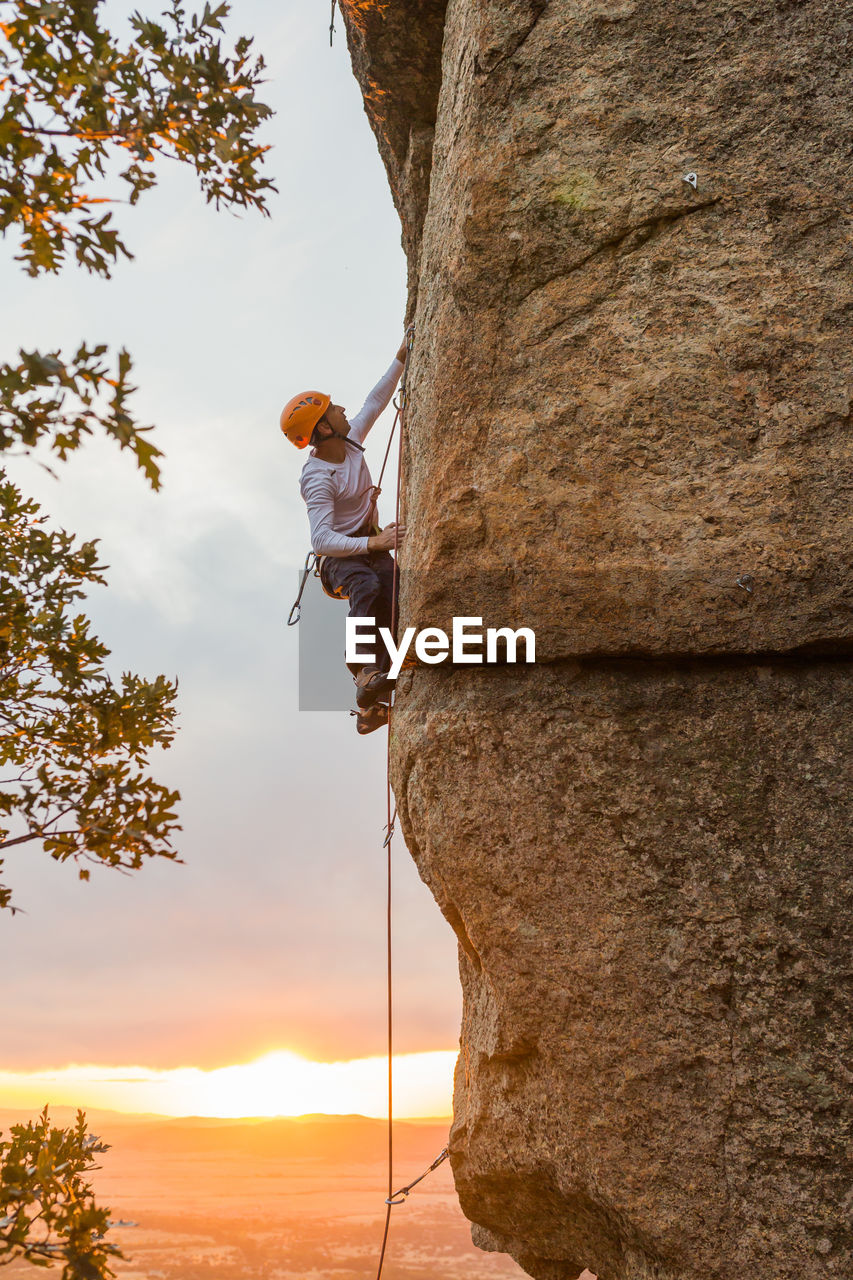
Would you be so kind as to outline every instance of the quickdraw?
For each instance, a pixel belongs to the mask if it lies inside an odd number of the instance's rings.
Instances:
[[[386,1204],[392,1207],[403,1203],[413,1189],[444,1162],[451,1154],[446,1146],[437,1157],[424,1172],[407,1185],[395,1192],[386,1200]]]
[[[288,616],[287,625],[294,626],[301,620],[301,601],[307,581],[312,572],[319,578],[319,558],[313,550],[307,555],[302,573],[298,594]]]

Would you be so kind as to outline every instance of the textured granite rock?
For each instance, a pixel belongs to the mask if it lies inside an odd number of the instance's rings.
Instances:
[[[491,624],[523,618],[536,628],[543,656],[850,650],[851,422],[853,43],[851,10],[835,1],[654,0],[643,4],[561,0],[450,0],[429,203],[419,269],[418,332],[409,428],[410,618],[441,625],[455,612],[482,614]],[[391,3],[355,6],[391,30],[377,45],[375,76],[386,45],[400,61],[368,85],[368,108],[386,154],[403,155],[401,121],[433,115],[435,37],[414,36],[410,49],[430,87],[419,115],[401,94],[409,75],[398,42],[418,14],[440,25],[441,7]],[[411,187],[418,214],[404,221],[407,246],[418,239],[424,182]],[[406,208],[398,158],[389,165],[399,208]]]
[[[402,219],[417,327],[407,432],[404,623],[446,625],[454,613],[536,628],[540,665],[532,670],[416,670],[401,682],[391,746],[395,788],[408,845],[458,937],[465,1002],[452,1151],[457,1188],[481,1246],[508,1250],[538,1280],[570,1280],[586,1265],[603,1280],[819,1280],[853,1275],[850,992],[853,873],[849,812],[851,466],[853,9],[835,0],[463,0],[342,0],[355,65]]]
[[[850,839],[853,688],[849,663],[582,662],[518,670],[407,674],[395,715],[394,786],[409,847],[427,884],[458,935],[465,1006],[451,1142],[457,1189],[479,1244],[508,1251],[539,1280],[573,1280],[586,1265],[603,1280],[730,1280],[820,1280],[853,1275],[853,1054],[853,915]]]

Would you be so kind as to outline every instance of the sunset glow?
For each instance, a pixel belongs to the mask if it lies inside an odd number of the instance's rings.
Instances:
[[[191,1066],[163,1071],[140,1067],[85,1066],[77,1065],[36,1073],[0,1072],[0,1107],[38,1109],[46,1104],[181,1116],[193,1115],[232,1118],[247,1116],[293,1116],[313,1113],[352,1114],[381,1117],[387,1114],[387,1059],[375,1057],[332,1063],[315,1062],[288,1051],[276,1051],[248,1063],[203,1070]],[[401,1117],[413,1118],[450,1115],[454,1050],[397,1056],[394,1069],[395,1111]]]

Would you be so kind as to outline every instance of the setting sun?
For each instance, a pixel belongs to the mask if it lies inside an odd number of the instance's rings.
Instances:
[[[378,1057],[327,1063],[314,1061],[285,1050],[273,1052],[251,1062],[206,1070],[193,1067],[159,1070],[142,1067],[72,1065],[56,1070],[28,1073],[0,1072],[0,1100],[7,1107],[75,1106],[176,1116],[193,1115],[232,1118],[247,1116],[293,1116],[313,1113],[352,1114],[381,1117],[387,1114],[387,1059]],[[402,1055],[394,1060],[395,1108],[400,1117],[418,1118],[450,1115],[454,1051]]]

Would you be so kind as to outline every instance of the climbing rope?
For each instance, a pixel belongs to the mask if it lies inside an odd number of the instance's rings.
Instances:
[[[378,481],[364,492],[371,492],[371,504],[366,524],[372,524],[376,516],[378,499],[382,492],[382,483],[394,438],[398,425],[402,423],[402,417],[407,401],[407,383],[409,366],[414,339],[414,325],[410,324],[406,331],[406,357],[398,391],[394,398],[395,416],[388,439],[379,475]],[[400,470],[398,464],[397,491],[397,520],[399,523]],[[402,456],[402,426],[401,424],[400,460]],[[395,575],[397,544],[395,536]],[[396,619],[395,617],[392,623],[392,633]]]
[[[335,31],[336,0],[331,0],[331,19],[329,31],[330,43],[330,47],[333,47]]]
[[[386,794],[387,816],[386,836],[383,843],[386,851],[386,965],[387,1003],[387,1067],[388,1111],[387,1139],[388,1177],[388,1195],[386,1199],[386,1213],[376,1280],[381,1280],[389,1233],[391,1214],[394,1199],[393,1180],[393,1002],[392,927],[392,846],[396,808],[392,816],[390,773],[390,741],[391,719],[389,712],[389,734],[386,761]],[[396,577],[396,561],[395,557],[395,581]],[[394,626],[392,619],[392,635]]]
[[[389,714],[386,760],[386,807],[387,819],[383,844],[386,851],[386,963],[387,1009],[388,1105],[388,1190],[384,1228],[376,1279],[381,1280],[388,1241],[392,1209],[405,1201],[411,1190],[450,1156],[446,1147],[426,1170],[406,1186],[395,1191],[393,1182],[393,996],[392,909],[392,845],[397,816],[396,804],[392,805],[390,754],[394,698],[393,694]],[[392,585],[392,604],[391,635],[395,634],[397,619],[398,556],[402,485],[402,466],[405,438],[405,411],[407,404],[407,384],[410,360],[414,342],[414,326],[410,324],[406,334],[407,353],[398,393],[394,400],[396,415],[374,496],[374,510],[392,441],[398,422],[400,427],[396,484],[394,562]]]
[[[386,941],[388,1130],[387,1136],[388,1182],[385,1221],[376,1280],[381,1280],[388,1241],[392,1207],[403,1203],[413,1188],[449,1158],[448,1148],[444,1149],[425,1171],[404,1187],[394,1190],[393,1175],[393,1038],[394,1034],[393,1017],[392,878],[392,846],[397,817],[397,806],[393,802],[390,762],[390,739],[394,698],[392,694],[388,724],[389,731],[386,755],[386,823],[383,844],[386,854]],[[393,403],[396,411],[377,483],[370,486],[371,502],[367,524],[374,522],[382,484],[395,434],[400,426],[396,482],[394,556],[392,587],[391,634],[395,634],[398,612],[397,605],[399,534],[401,506],[405,416],[409,368],[414,342],[414,324],[406,330],[406,355],[398,391]],[[297,597],[288,617],[288,625],[295,625],[300,621],[302,596],[311,572],[317,575],[320,558],[311,550],[306,557]],[[331,24],[334,30],[334,1]]]
[[[376,1280],[381,1280],[389,1233],[392,1208],[395,1202],[393,1183],[393,987],[392,922],[392,845],[397,813],[396,804],[392,812],[391,766],[390,754],[394,693],[389,708],[388,735],[386,754],[386,803],[387,821],[384,845],[386,852],[386,962],[387,1014],[388,1102],[388,1190],[384,1228]],[[395,506],[394,564],[393,568],[391,634],[396,633],[399,535],[399,519],[402,483],[402,463],[404,443],[404,428],[403,415],[406,404],[406,391],[409,365],[414,341],[414,326],[410,326],[406,335],[406,359],[398,393],[394,400],[396,411],[394,423],[373,500],[372,510],[375,510],[394,432],[400,423]]]

